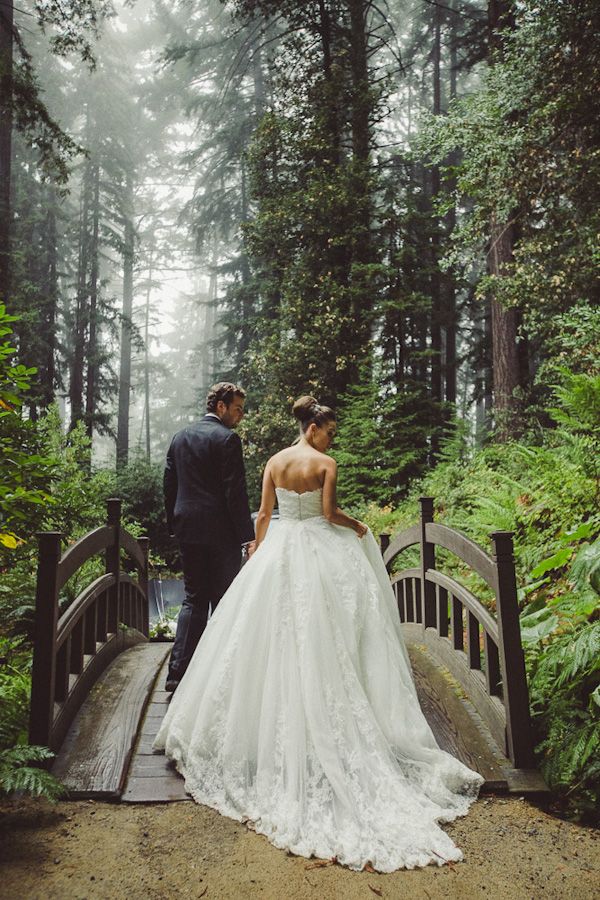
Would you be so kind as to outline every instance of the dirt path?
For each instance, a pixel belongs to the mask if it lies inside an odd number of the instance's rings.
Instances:
[[[266,839],[206,808],[188,802],[149,806],[111,805],[91,802],[61,803],[56,807],[25,800],[0,807],[0,896],[5,900],[116,898],[155,900],[178,898],[289,900],[367,900],[380,897],[396,900],[434,900],[438,898],[534,900],[596,900],[600,895],[600,832],[554,818],[521,799],[491,798],[479,800],[467,817],[446,827],[465,854],[465,861],[456,865],[397,872],[387,875],[352,872],[336,865],[315,866],[315,862],[285,854],[271,846]]]

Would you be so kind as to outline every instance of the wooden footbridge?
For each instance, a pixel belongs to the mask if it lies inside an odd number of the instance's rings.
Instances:
[[[148,540],[133,538],[120,524],[120,500],[110,499],[106,523],[61,553],[61,534],[53,532],[40,534],[30,731],[30,743],[48,746],[57,754],[51,771],[63,781],[70,798],[92,798],[126,802],[161,802],[188,800],[181,778],[162,755],[152,753],[152,744],[170,698],[162,689],[170,645],[148,641]],[[511,533],[492,533],[493,556],[460,533],[433,521],[433,499],[422,497],[420,523],[393,537],[382,535],[382,550],[395,592],[422,707],[440,745],[483,775],[486,791],[541,795],[548,790],[535,768],[525,666],[521,645]],[[436,569],[436,547],[451,552],[483,580],[495,598],[495,616],[462,584]],[[103,554],[106,569],[61,613],[61,591],[86,561]],[[419,566],[396,571],[402,552],[418,547]]]

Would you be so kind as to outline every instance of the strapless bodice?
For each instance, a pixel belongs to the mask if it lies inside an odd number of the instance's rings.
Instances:
[[[295,520],[299,521],[322,516],[322,489],[320,488],[312,491],[308,491],[300,493],[280,487],[275,488],[278,500],[278,506],[281,519]]]

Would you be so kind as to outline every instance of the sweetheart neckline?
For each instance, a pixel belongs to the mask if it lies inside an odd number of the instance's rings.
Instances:
[[[323,488],[322,487],[309,491],[298,492],[294,490],[285,488],[280,486],[276,486],[275,489],[277,491],[284,491],[293,494],[297,496],[303,496],[307,494],[312,494],[322,492]]]

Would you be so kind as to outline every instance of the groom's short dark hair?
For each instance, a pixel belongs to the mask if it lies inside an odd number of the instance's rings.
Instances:
[[[215,412],[219,401],[224,402],[226,406],[229,406],[233,400],[234,396],[238,396],[245,399],[246,393],[242,388],[232,383],[226,382],[219,382],[212,386],[207,394],[206,407],[208,412]]]

